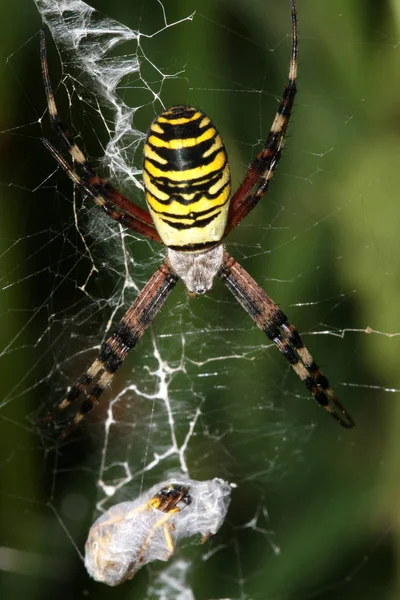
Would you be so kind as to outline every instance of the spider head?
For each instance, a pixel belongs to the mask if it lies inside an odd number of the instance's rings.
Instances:
[[[220,244],[211,249],[199,252],[176,251],[169,248],[167,256],[172,267],[175,272],[183,281],[190,297],[194,297],[202,295],[211,290],[214,278],[222,264],[223,254],[223,246]]]

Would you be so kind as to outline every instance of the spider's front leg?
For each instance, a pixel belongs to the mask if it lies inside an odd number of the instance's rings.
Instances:
[[[222,265],[218,274],[238,301],[258,326],[277,347],[303,382],[316,401],[334,418],[345,428],[353,428],[355,423],[346,410],[335,397],[327,379],[323,374],[307,349],[295,327],[290,323],[287,317],[238,262],[225,251]]]
[[[42,140],[47,150],[51,153],[73,182],[91,197],[97,205],[105,211],[107,215],[121,224],[150,239],[161,243],[161,239],[148,212],[121,194],[103,178],[99,177],[95,170],[71,135],[59,116],[52,88],[48,69],[46,43],[44,30],[41,30],[41,56],[42,72],[46,95],[49,115],[52,127],[60,137],[64,146],[68,151],[80,173],[74,170],[47,139]]]
[[[291,0],[292,34],[292,46],[287,85],[285,86],[281,101],[262,151],[256,157],[246,174],[245,179],[231,198],[228,222],[225,231],[225,236],[241,222],[257,204],[268,190],[271,181],[280,160],[297,90],[298,35],[297,26],[297,18],[295,0]]]
[[[99,354],[95,360],[75,384],[71,388],[65,397],[55,410],[44,421],[50,421],[58,410],[63,410],[79,399],[80,395],[85,394],[85,398],[82,402],[80,408],[61,436],[64,437],[89,413],[102,394],[110,383],[116,371],[122,364],[128,353],[137,343],[160,310],[170,292],[179,279],[166,259],[150,279],[126,313],[109,338],[102,344]]]

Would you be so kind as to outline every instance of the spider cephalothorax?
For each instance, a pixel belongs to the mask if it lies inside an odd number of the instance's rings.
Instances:
[[[202,295],[211,290],[214,279],[223,263],[223,253],[224,249],[222,243],[210,249],[197,252],[190,252],[178,251],[168,248],[167,253],[167,257],[174,271],[183,281],[188,291],[189,295]]]
[[[64,409],[84,394],[84,400],[64,434],[71,430],[93,407],[124,360],[129,350],[134,347],[161,308],[170,291],[181,278],[191,295],[201,295],[210,290],[217,274],[257,325],[277,347],[318,403],[345,428],[354,427],[354,421],[336,398],[326,378],[315,363],[297,331],[286,316],[254,280],[225,249],[221,241],[256,205],[267,190],[280,158],[296,92],[298,39],[295,0],[291,0],[292,46],[288,82],[264,147],[255,158],[238,190],[230,196],[230,170],[223,142],[211,120],[201,110],[188,106],[176,106],[165,111],[154,120],[147,134],[144,151],[143,176],[149,213],[123,196],[96,173],[59,119],[48,73],[44,32],[41,43],[42,68],[51,122],[76,164],[76,171],[46,139],[44,144],[76,185],[86,192],[111,218],[134,231],[167,247],[167,254],[163,263],[145,286],[108,339],[104,342],[96,359],[68,392],[57,408]]]

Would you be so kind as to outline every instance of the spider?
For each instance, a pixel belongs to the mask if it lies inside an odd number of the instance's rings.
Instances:
[[[292,39],[288,81],[264,147],[255,158],[237,191],[231,197],[230,172],[226,151],[221,138],[210,119],[199,109],[189,106],[175,106],[163,112],[151,124],[144,145],[143,180],[149,213],[122,195],[105,180],[99,177],[58,116],[47,65],[45,34],[41,33],[41,63],[49,115],[53,129],[58,133],[75,164],[76,171],[46,138],[43,143],[73,182],[87,194],[110,217],[125,227],[166,246],[166,257],[101,348],[97,357],[46,420],[51,419],[56,411],[64,409],[83,396],[80,407],[62,435],[69,433],[92,409],[110,383],[129,352],[137,343],[153,320],[180,278],[184,283],[190,296],[200,296],[210,291],[216,276],[220,278],[256,324],[277,347],[319,405],[344,427],[351,428],[355,423],[335,396],[327,380],[313,359],[297,331],[282,311],[235,259],[226,250],[222,240],[259,202],[267,190],[280,158],[296,93],[298,38],[295,0],[291,0]]]

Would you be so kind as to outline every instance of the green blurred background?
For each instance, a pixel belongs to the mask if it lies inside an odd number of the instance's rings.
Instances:
[[[170,445],[163,408],[138,398],[126,399],[119,412],[120,423],[111,442],[104,444],[104,408],[58,448],[34,424],[92,357],[78,352],[98,344],[114,307],[106,299],[120,299],[124,270],[117,256],[118,239],[102,245],[103,220],[82,218],[90,233],[86,236],[98,270],[82,290],[92,264],[73,221],[71,186],[42,147],[40,136],[49,134],[38,52],[40,19],[32,1],[2,2],[0,113],[1,190],[0,251],[2,285],[0,298],[1,454],[0,536],[1,598],[172,598],[204,600],[214,598],[388,600],[400,599],[399,378],[399,255],[400,1],[299,0],[300,59],[299,92],[285,152],[269,195],[243,225],[229,237],[228,248],[290,316],[358,425],[352,432],[343,430],[312,402],[284,361],[218,283],[212,296],[190,303],[182,288],[175,291],[155,325],[163,359],[178,366],[185,335],[184,373],[179,372],[170,387],[176,434],[181,445],[197,406],[202,411],[185,455],[192,478],[223,477],[237,484],[227,522],[216,538],[203,547],[190,545],[177,553],[192,563],[181,590],[162,595],[156,584],[164,563],[144,569],[132,581],[112,590],[88,579],[79,556],[99,498],[99,472],[115,484],[126,462],[133,473]],[[209,113],[223,136],[232,162],[233,184],[237,185],[268,132],[286,78],[290,45],[289,1],[242,1],[164,0],[168,24],[195,12],[194,19],[142,40],[142,77],[160,91],[164,104],[192,103]],[[132,28],[149,35],[164,28],[160,3],[102,0],[91,5]],[[60,97],[60,112],[84,134],[87,152],[100,157],[99,143],[107,140],[101,122],[78,96],[71,103]],[[156,367],[150,334],[125,367],[113,391],[137,380],[150,394],[155,380],[148,371]],[[125,486],[112,502],[125,500],[180,468],[176,455]],[[132,265],[134,282],[143,284],[159,262],[160,250],[133,240],[128,249],[143,266]],[[124,92],[127,103],[148,105],[136,114],[136,125],[144,129],[160,106],[150,104],[149,95],[132,85]],[[50,43],[52,75],[55,87],[61,73],[54,48]],[[162,84],[153,64],[172,77]],[[237,356],[201,366],[208,357]],[[103,449],[106,455],[107,473],[100,471]],[[126,303],[134,297],[134,290],[127,290]],[[80,123],[82,106],[87,114]]]

